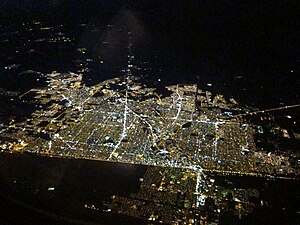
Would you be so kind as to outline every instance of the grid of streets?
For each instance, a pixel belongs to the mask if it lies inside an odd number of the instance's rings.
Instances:
[[[12,124],[1,131],[2,140],[1,148],[13,151],[17,150],[28,151],[51,156],[92,159],[106,161],[180,168],[247,174],[297,174],[298,170],[289,165],[289,157],[280,155],[270,154],[256,149],[254,135],[257,129],[254,125],[248,124],[237,118],[230,120],[222,119],[221,109],[238,108],[231,103],[226,102],[223,97],[217,95],[213,98],[210,92],[199,90],[196,85],[175,85],[165,87],[167,95],[158,95],[155,88],[144,85],[139,78],[132,76],[114,78],[90,87],[83,86],[81,82],[82,76],[73,73],[65,74],[53,73],[48,75],[48,87],[33,90],[35,97],[42,105],[41,109],[33,113],[31,118],[19,123]],[[200,101],[201,107],[196,106]]]

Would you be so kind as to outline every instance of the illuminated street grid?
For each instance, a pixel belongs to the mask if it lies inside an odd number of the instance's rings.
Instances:
[[[295,169],[290,166],[288,157],[263,152],[256,149],[253,136],[257,129],[254,125],[246,124],[236,118],[232,120],[224,120],[222,110],[238,109],[237,104],[227,103],[223,97],[219,95],[213,97],[211,93],[199,90],[195,85],[175,85],[166,87],[167,92],[166,96],[158,96],[156,89],[141,84],[138,78],[133,76],[121,77],[105,81],[93,87],[87,87],[81,84],[82,75],[53,73],[48,75],[49,86],[45,89],[31,90],[37,94],[36,99],[46,106],[35,112],[27,121],[17,124],[13,124],[6,128],[9,132],[2,131],[2,135],[17,140],[12,143],[4,143],[2,149],[11,151],[20,150],[61,157],[81,158],[137,164],[184,168],[195,168],[225,173],[258,174],[271,174],[275,173],[282,174],[298,173]]]
[[[48,88],[30,90],[35,94],[36,99],[41,105],[41,109],[34,112],[31,118],[19,123],[13,122],[0,130],[0,145],[1,151],[17,152],[28,152],[51,157],[83,158],[104,161],[149,165],[147,172],[142,179],[141,187],[138,193],[133,193],[130,197],[113,196],[110,202],[105,203],[104,212],[111,212],[169,224],[180,223],[184,221],[192,224],[207,220],[217,222],[221,210],[227,210],[228,206],[223,202],[227,199],[218,194],[221,190],[214,188],[213,180],[206,175],[206,171],[224,174],[233,174],[259,176],[271,176],[275,173],[282,176],[293,174],[299,175],[299,169],[289,165],[289,157],[264,152],[256,148],[253,136],[258,128],[253,125],[247,124],[237,118],[226,120],[222,111],[239,110],[237,104],[232,101],[228,104],[220,94],[213,97],[211,93],[201,91],[194,85],[177,85],[165,87],[168,94],[159,96],[156,89],[143,84],[134,76],[120,77],[105,81],[92,87],[87,87],[81,84],[82,76],[71,73],[65,74],[53,73],[48,75]],[[247,191],[240,196],[238,192],[234,195],[240,198],[245,198],[245,202],[239,203],[236,214],[240,216],[252,212],[253,204],[246,199],[251,192]],[[209,201],[209,196],[213,196],[218,206],[208,218],[205,209]],[[91,210],[101,210],[98,206],[86,204],[85,208]]]
[[[236,201],[234,213],[240,217],[252,212],[254,204],[250,199],[260,197],[256,189],[238,189],[230,190],[214,184],[214,179],[210,179],[206,172],[216,172],[223,175],[230,174],[261,176],[279,176],[290,179],[289,175],[299,175],[299,164],[291,166],[289,156],[269,152],[256,147],[254,136],[262,127],[246,123],[241,116],[300,106],[298,105],[281,107],[273,109],[251,112],[247,109],[241,108],[233,98],[226,99],[221,95],[216,95],[199,89],[196,84],[182,84],[165,87],[162,95],[160,90],[144,84],[142,79],[132,75],[143,69],[134,64],[134,57],[132,53],[131,32],[128,32],[128,64],[126,69],[122,71],[124,76],[104,81],[92,87],[85,86],[82,81],[82,74],[66,73],[62,74],[54,72],[46,75],[48,87],[33,89],[19,96],[20,100],[28,94],[33,94],[40,109],[34,112],[31,117],[22,122],[11,121],[10,125],[0,124],[0,152],[29,152],[45,156],[89,159],[114,162],[149,165],[145,174],[141,181],[140,190],[126,197],[113,195],[110,202],[106,202],[104,211],[122,214],[167,224],[205,224],[207,220],[217,225],[220,211],[232,210],[228,202]],[[51,38],[33,40],[33,42],[73,42],[60,31]],[[79,73],[89,71],[86,62],[78,61]],[[85,208],[91,210],[102,210],[104,206],[85,204]],[[5,69],[9,70],[21,66],[18,64],[6,65]],[[40,30],[52,30],[55,28],[41,26]],[[87,48],[79,48],[78,51],[85,55]],[[40,26],[40,21],[32,24]],[[261,200],[260,205],[266,204]],[[210,201],[212,197],[214,204]]]

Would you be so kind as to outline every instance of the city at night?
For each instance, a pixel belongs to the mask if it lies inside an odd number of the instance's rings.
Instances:
[[[298,16],[300,8],[297,1],[170,1],[115,0],[111,1],[89,0],[47,0],[0,1],[0,221],[2,225],[69,225],[74,224],[113,225],[156,224],[185,225],[300,225],[300,82],[299,75]]]

